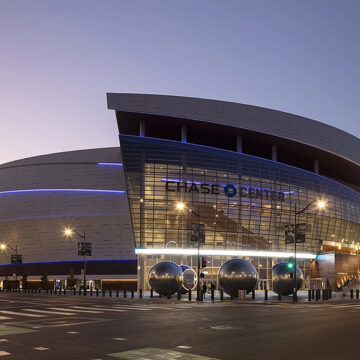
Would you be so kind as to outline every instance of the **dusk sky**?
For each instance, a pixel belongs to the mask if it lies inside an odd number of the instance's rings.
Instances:
[[[308,117],[335,126],[360,138],[360,0],[252,0],[246,1],[184,0],[104,1],[0,0],[0,163],[41,154],[89,148],[117,146],[118,142],[115,114],[106,107],[106,92],[154,93],[217,99],[267,107]]]

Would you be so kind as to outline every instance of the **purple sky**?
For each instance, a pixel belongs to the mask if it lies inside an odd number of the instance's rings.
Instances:
[[[253,0],[243,1],[181,0],[107,1],[53,0],[0,0],[0,163],[35,155],[86,148],[117,146],[118,140],[114,113],[106,109],[106,92],[134,92],[167,94],[219,99],[262,106],[285,111],[312,118],[340,128],[360,137],[360,0]]]

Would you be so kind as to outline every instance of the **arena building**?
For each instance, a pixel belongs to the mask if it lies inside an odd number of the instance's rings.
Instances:
[[[296,223],[302,236],[297,245],[297,262],[304,274],[304,287],[329,285],[334,289],[358,276],[360,264],[358,253],[360,238],[360,139],[333,127],[307,118],[259,107],[220,101],[173,96],[109,93],[107,97],[108,108],[114,110],[119,130],[120,147],[67,152],[14,161],[0,166],[0,241],[7,245],[0,254],[0,275],[4,281],[14,280],[25,275],[35,284],[44,273],[51,280],[62,284],[72,271],[80,281],[86,267],[87,287],[137,288],[148,289],[147,275],[152,266],[161,260],[169,260],[181,265],[197,266],[197,244],[192,240],[193,224],[203,224],[204,239],[199,252],[210,259],[204,271],[204,280],[216,282],[217,271],[226,260],[239,257],[249,260],[259,272],[259,288],[272,288],[272,266],[294,255],[294,244],[286,241],[285,230],[289,233]],[[91,243],[91,256],[84,257],[80,250],[83,242]],[[22,264],[11,264],[10,255],[16,251],[22,258]],[[64,228],[72,228],[87,239],[75,234],[65,237]],[[326,205],[321,211],[314,205],[320,200]],[[303,212],[295,218],[295,213],[305,208]]]

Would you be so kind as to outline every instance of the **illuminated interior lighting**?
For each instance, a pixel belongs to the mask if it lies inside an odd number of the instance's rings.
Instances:
[[[274,257],[283,258],[295,256],[293,252],[286,252],[266,251],[244,250],[224,250],[204,249],[200,249],[200,255],[217,256],[242,256],[265,257]],[[135,254],[156,255],[197,255],[197,249],[193,248],[135,248]],[[312,259],[316,258],[316,254],[308,253],[296,253],[297,258],[308,259]]]
[[[115,194],[123,194],[127,193],[125,191],[115,190],[111,190],[89,189],[23,189],[21,190],[16,190],[4,191],[0,192],[0,196],[1,195],[20,194],[25,193],[61,193],[71,192],[76,193],[101,193],[106,194],[104,193]]]
[[[112,166],[121,167],[124,165],[121,163],[97,163],[97,165],[102,166]]]

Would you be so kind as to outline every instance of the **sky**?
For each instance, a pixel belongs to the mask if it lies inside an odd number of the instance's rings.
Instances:
[[[119,146],[114,112],[106,108],[106,92],[152,93],[217,99],[266,107],[308,117],[342,129],[360,138],[360,0],[181,0],[97,0],[43,0],[0,0],[0,163],[42,154],[90,148]]]

